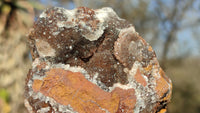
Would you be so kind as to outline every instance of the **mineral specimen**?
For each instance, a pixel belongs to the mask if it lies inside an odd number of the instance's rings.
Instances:
[[[155,54],[151,46],[141,37],[139,35],[135,30],[133,26],[123,19],[119,18],[111,8],[104,8],[95,10],[84,7],[80,7],[73,10],[67,10],[62,8],[54,7],[46,10],[39,16],[28,36],[30,46],[33,60],[32,67],[27,75],[25,91],[25,105],[29,112],[45,112],[90,113],[153,113],[157,112],[164,113],[166,110],[166,106],[170,101],[172,86],[170,79],[168,78],[160,67]]]

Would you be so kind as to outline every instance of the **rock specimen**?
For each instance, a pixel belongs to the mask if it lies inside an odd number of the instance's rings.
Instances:
[[[119,18],[111,8],[104,8],[95,10],[84,7],[80,7],[73,10],[67,10],[55,7],[46,10],[39,16],[28,36],[30,46],[33,60],[32,67],[27,76],[25,91],[25,104],[29,112],[45,112],[90,113],[152,113],[159,112],[164,113],[166,110],[166,106],[170,100],[172,87],[170,79],[168,78],[160,67],[154,52],[149,44],[135,31],[134,27],[123,19]]]

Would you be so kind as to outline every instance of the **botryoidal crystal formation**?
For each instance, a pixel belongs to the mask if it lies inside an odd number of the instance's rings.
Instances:
[[[28,36],[28,40],[33,60],[32,67],[28,73],[26,81],[25,94],[25,105],[30,113],[32,112],[45,113],[45,112],[54,113],[162,113],[166,112],[166,107],[170,100],[172,91],[172,86],[171,81],[160,67],[154,51],[150,45],[135,31],[134,26],[123,19],[119,18],[115,12],[110,8],[105,8],[93,10],[85,7],[81,7],[71,10],[67,10],[63,8],[55,7],[45,10],[38,18]]]

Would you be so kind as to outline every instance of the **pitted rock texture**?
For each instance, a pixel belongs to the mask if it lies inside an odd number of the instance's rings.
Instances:
[[[95,10],[84,7],[80,7],[73,10],[67,10],[62,8],[54,7],[55,8],[46,9],[34,24],[33,28],[28,35],[29,43],[33,60],[32,67],[27,75],[25,91],[25,105],[29,112],[46,112],[95,113],[159,113],[157,112],[164,113],[171,97],[172,87],[171,80],[168,78],[160,67],[155,54],[151,46],[135,31],[134,26],[130,24],[123,19],[119,18],[111,8],[104,8]]]

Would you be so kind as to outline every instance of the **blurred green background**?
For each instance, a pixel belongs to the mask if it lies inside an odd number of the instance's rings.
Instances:
[[[124,0],[0,0],[0,113],[27,113],[23,101],[24,97],[23,96],[25,80],[28,70],[31,66],[31,59],[27,43],[26,36],[33,23],[45,8],[54,6],[63,7],[67,9],[72,9],[81,6],[86,6],[94,9],[104,7],[112,7],[120,17],[126,19],[135,26],[136,30],[154,49],[160,62],[160,64],[168,76],[172,79],[173,85],[173,93],[171,102],[168,107],[168,113],[200,113],[200,59],[200,0]]]

